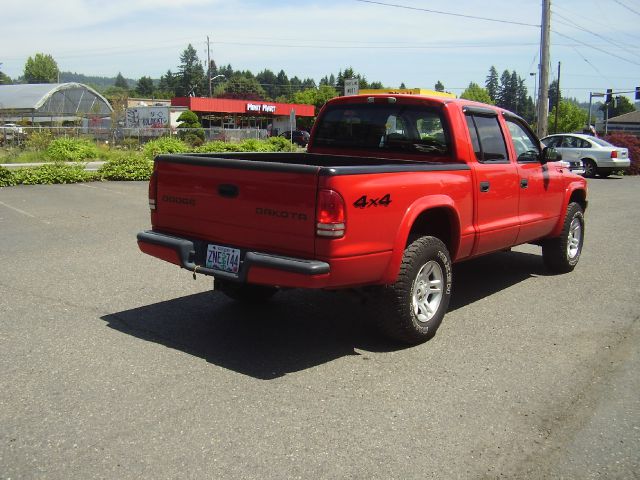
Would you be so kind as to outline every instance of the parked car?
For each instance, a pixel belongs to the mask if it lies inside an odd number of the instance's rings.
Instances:
[[[555,148],[562,156],[563,160],[569,162],[572,166],[581,163],[585,177],[593,177],[597,174],[603,177],[607,177],[615,171],[629,169],[630,161],[627,148],[617,147],[602,139],[584,134],[554,134],[546,137],[541,140],[546,146]]]
[[[309,141],[310,135],[307,131],[295,130],[293,133],[293,142],[303,147],[307,145]],[[290,140],[292,139],[292,131],[284,131],[280,136]]]

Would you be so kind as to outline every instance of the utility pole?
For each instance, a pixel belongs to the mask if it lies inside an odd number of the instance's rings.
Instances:
[[[537,133],[539,137],[544,137],[547,133],[548,106],[549,63],[550,64],[550,6],[551,0],[542,0],[542,13],[541,34],[540,57],[541,61],[539,67],[540,73],[538,99],[537,113]]]
[[[208,88],[208,97],[210,98],[212,97],[211,76],[211,70],[210,49],[210,45],[209,36],[207,36],[207,61],[208,83],[209,87]]]
[[[556,92],[555,110],[554,133],[558,133],[558,118],[560,107],[560,78],[561,66],[561,62],[558,62],[558,68],[557,85]]]

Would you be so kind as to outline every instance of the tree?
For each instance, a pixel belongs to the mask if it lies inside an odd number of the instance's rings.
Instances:
[[[256,79],[260,84],[266,93],[266,96],[270,99],[274,99],[278,94],[276,86],[277,80],[276,74],[267,68],[256,75]]]
[[[120,72],[118,72],[115,82],[115,87],[120,88],[124,90],[128,90],[129,88],[128,82],[126,80]]]
[[[185,97],[188,96],[195,96],[204,95],[208,90],[207,81],[203,67],[197,55],[195,48],[189,43],[187,47],[183,52],[180,57],[181,62],[177,76],[176,95]]]
[[[31,84],[44,83],[54,83],[58,81],[59,70],[57,64],[51,55],[47,55],[40,53],[36,53],[34,57],[30,57],[28,58],[24,68],[24,74],[23,76],[26,82]]]
[[[166,74],[160,77],[158,88],[156,92],[156,96],[162,96],[162,94],[166,94],[170,96],[168,97],[176,96],[177,82],[177,77],[169,69]]]
[[[435,91],[440,92],[444,92],[445,90],[444,84],[443,84],[439,79],[435,85]]]
[[[471,82],[465,91],[459,96],[464,99],[475,101],[488,104],[494,104],[494,102],[488,93],[487,89],[480,87],[477,83]]]
[[[220,85],[215,88],[215,96],[221,98],[256,100],[263,100],[266,98],[266,94],[263,88],[255,78],[249,79],[240,75],[235,75],[226,82]]]
[[[11,78],[2,72],[0,70],[0,85],[7,85],[12,84],[12,82]]]
[[[205,134],[199,119],[195,113],[189,109],[180,114],[177,120],[179,129],[178,133],[180,138],[195,146],[201,145],[203,143]]]
[[[566,132],[581,131],[587,121],[587,112],[572,102],[565,100],[561,100],[558,115],[558,121],[557,125],[555,124],[556,108],[551,111],[548,118],[548,130],[555,133]]]
[[[494,103],[498,100],[499,86],[499,82],[498,73],[495,67],[496,66],[492,66],[486,79],[485,83],[485,87],[489,95],[494,102]]]
[[[147,76],[143,76],[138,80],[137,85],[135,90],[137,95],[144,97],[148,97],[153,96],[154,91],[154,87],[153,80]]]
[[[399,88],[403,90],[407,88],[404,82],[401,83]]]
[[[294,103],[307,104],[313,104],[318,110],[329,100],[337,96],[337,92],[334,87],[327,85],[320,85],[319,89],[313,88],[294,93],[293,98]]]

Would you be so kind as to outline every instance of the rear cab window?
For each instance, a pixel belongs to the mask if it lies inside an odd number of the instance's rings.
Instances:
[[[314,146],[370,151],[373,156],[383,156],[387,153],[406,153],[422,156],[425,160],[433,159],[439,161],[450,159],[452,155],[451,135],[443,114],[439,108],[422,105],[395,103],[368,103],[346,104],[339,103],[326,108],[315,131]]]

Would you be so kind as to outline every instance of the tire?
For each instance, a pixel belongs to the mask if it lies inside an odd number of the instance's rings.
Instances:
[[[443,242],[434,237],[425,236],[413,240],[405,249],[398,277],[394,284],[382,287],[375,303],[377,324],[382,333],[395,340],[408,344],[418,344],[428,340],[434,336],[448,308],[452,287],[452,267],[449,253]]]
[[[274,295],[278,292],[279,288],[260,285],[241,283],[231,282],[216,280],[214,290],[221,292],[229,298],[235,301],[247,304],[257,304],[266,302]]]
[[[583,245],[585,232],[584,215],[582,207],[576,203],[570,203],[567,208],[563,228],[559,237],[549,239],[544,242],[542,246],[543,260],[547,268],[551,271],[557,273],[567,273],[573,270],[579,261]]]
[[[588,178],[594,178],[596,175],[597,171],[597,167],[596,163],[592,160],[588,159],[584,159],[583,162],[584,172],[584,176]]]

